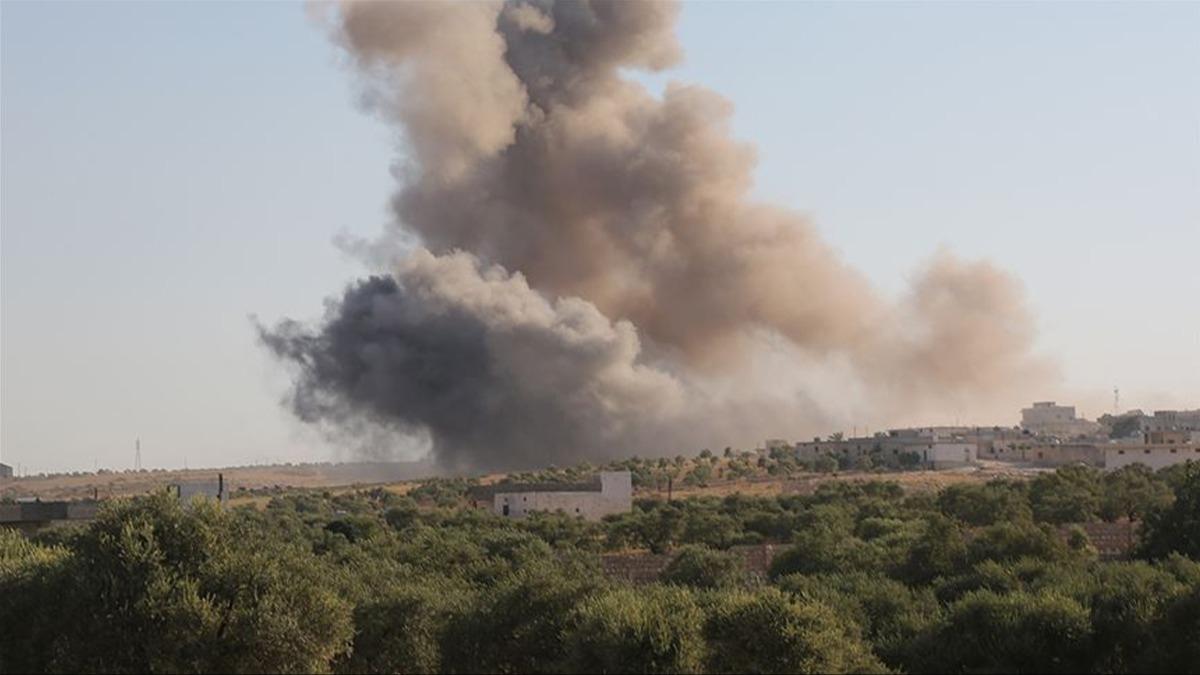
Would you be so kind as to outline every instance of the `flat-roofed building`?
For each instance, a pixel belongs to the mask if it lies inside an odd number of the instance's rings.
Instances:
[[[519,518],[533,512],[553,512],[557,511],[591,520],[600,520],[606,515],[630,512],[632,508],[632,477],[629,471],[601,472],[595,480],[581,483],[553,483],[497,484],[470,488],[470,498],[475,506],[489,508],[498,515]]]
[[[1135,464],[1142,464],[1152,469],[1156,470],[1183,463],[1190,460],[1200,462],[1200,445],[1189,443],[1185,444],[1112,444],[1103,448],[1105,470],[1111,470]]]
[[[958,434],[968,429],[964,427],[931,427],[918,429],[897,429],[879,433],[873,436],[823,441],[819,439],[798,443],[795,449],[797,458],[803,461],[811,462],[823,457],[830,457],[855,464],[866,457],[882,465],[896,466],[902,463],[902,456],[915,454],[917,463],[927,468],[942,469],[972,465],[977,462],[977,443],[973,440]]]
[[[1149,431],[1145,433],[1145,443],[1155,445],[1173,445],[1186,444],[1192,441],[1193,432],[1182,430],[1165,430],[1161,431]]]
[[[1021,427],[1034,434],[1066,439],[1073,439],[1081,437],[1094,436],[1102,432],[1103,427],[1099,423],[1077,417],[1075,407],[1058,405],[1052,401],[1034,402],[1031,408],[1022,409]]]
[[[1200,431],[1200,409],[1194,410],[1156,410],[1151,418],[1147,416],[1142,418],[1143,431],[1149,432],[1182,431]]]

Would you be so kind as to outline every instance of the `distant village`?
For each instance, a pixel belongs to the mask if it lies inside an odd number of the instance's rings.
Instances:
[[[982,459],[1044,467],[1081,463],[1110,470],[1137,463],[1155,470],[1190,460],[1200,460],[1200,410],[1160,410],[1150,414],[1135,410],[1120,414],[1106,414],[1094,421],[1078,417],[1075,407],[1044,400],[1022,410],[1020,426],[946,426],[894,429],[866,436],[846,437],[836,433],[828,438],[793,444],[778,440],[766,441],[767,448],[793,447],[799,460],[809,463],[836,460],[841,468],[856,468],[863,464],[934,469],[948,469],[977,465]]]
[[[774,455],[791,453],[804,465],[813,470],[876,470],[881,468],[938,470],[971,467],[990,460],[1028,467],[1054,467],[1071,464],[1084,464],[1110,470],[1139,462],[1155,470],[1190,460],[1200,460],[1200,409],[1183,411],[1161,410],[1148,415],[1137,409],[1120,415],[1105,415],[1096,422],[1078,417],[1074,407],[1039,401],[1021,411],[1021,424],[1015,427],[952,426],[894,429],[866,436],[845,438],[842,433],[793,444],[783,440],[767,440],[759,452]],[[591,520],[631,510],[633,494],[629,471],[603,472],[589,483],[571,484],[544,483],[477,486],[470,490],[471,504],[505,517],[518,518],[535,511],[561,511]]]
[[[798,443],[769,439],[758,452],[774,456],[791,455],[803,466],[816,471],[900,469],[921,470],[949,470],[973,467],[990,462],[1008,463],[1016,467],[1049,468],[1080,463],[1109,471],[1137,463],[1156,470],[1200,458],[1200,410],[1160,410],[1150,414],[1135,410],[1120,414],[1107,414],[1094,421],[1078,417],[1075,407],[1044,400],[1022,410],[1018,426],[940,426],[893,429],[864,436],[845,437],[842,433]],[[469,491],[469,503],[504,517],[519,518],[536,511],[560,511],[593,521],[632,509],[633,490],[630,471],[603,471],[587,482],[474,485]],[[36,499],[19,499],[13,504],[0,504],[0,525],[33,531],[50,523],[95,518],[99,497],[90,500],[46,502]],[[215,480],[181,481],[170,489],[184,503],[200,497],[227,503],[230,489],[220,473]],[[12,478],[11,468],[0,464],[0,477]]]

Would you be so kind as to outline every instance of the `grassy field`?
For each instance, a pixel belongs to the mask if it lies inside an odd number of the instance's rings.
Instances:
[[[221,473],[232,491],[234,504],[264,505],[271,497],[260,493],[264,490],[325,489],[337,492],[368,487],[381,487],[396,494],[405,494],[425,479],[439,474],[433,466],[421,463],[349,463],[234,467],[215,469],[95,473],[0,480],[0,498],[81,499],[96,498],[105,499],[146,494],[179,482],[213,480]],[[733,479],[714,479],[703,486],[687,485],[677,480],[672,491],[672,497],[723,496],[736,493],[752,495],[811,494],[822,482],[888,480],[914,491],[936,491],[953,484],[984,482],[997,478],[1023,479],[1037,474],[1037,470],[996,462],[985,462],[979,466],[966,469],[938,471],[880,472],[847,471],[829,474],[805,473],[785,477],[755,476]],[[637,489],[636,497],[667,499],[667,490]],[[493,473],[479,476],[480,482],[486,484],[502,480],[506,474]],[[727,460],[715,460],[718,468],[727,464]]]
[[[111,472],[70,475],[35,476],[0,480],[0,498],[36,497],[45,500],[68,499],[109,498],[138,495],[163,489],[170,485],[182,482],[216,480],[220,473],[234,493],[239,489],[256,490],[267,488],[333,488],[397,483],[430,477],[438,472],[426,463],[377,463],[318,464],[253,466],[206,469]]]

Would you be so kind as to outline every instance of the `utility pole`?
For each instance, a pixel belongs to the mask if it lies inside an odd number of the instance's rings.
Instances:
[[[1120,415],[1119,398],[1119,388],[1114,387],[1114,400],[1113,415]]]
[[[142,468],[142,460],[140,448],[140,437],[135,440],[135,465],[134,467],[136,471],[140,471]]]

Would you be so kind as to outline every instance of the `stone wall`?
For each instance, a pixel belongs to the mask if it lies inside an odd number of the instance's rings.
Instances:
[[[656,582],[660,575],[675,557],[675,553],[659,554],[639,552],[635,553],[615,553],[602,555],[601,560],[604,573],[612,579],[621,580],[636,584],[644,584]],[[775,545],[733,546],[728,550],[741,556],[748,575],[765,578],[776,554],[782,547]]]
[[[1137,533],[1140,523],[1124,521],[1111,523],[1105,522],[1084,523],[1062,526],[1059,530],[1060,535],[1066,540],[1072,527],[1078,527],[1084,530],[1093,546],[1097,551],[1101,560],[1118,560],[1128,558],[1132,550],[1137,543]]]
[[[1091,543],[1097,550],[1100,559],[1107,561],[1126,559],[1137,542],[1138,523],[1122,522],[1096,522],[1061,526],[1058,530],[1060,537],[1066,542],[1073,527],[1079,527],[1086,533]],[[646,552],[602,554],[601,559],[603,572],[610,578],[637,584],[654,583],[674,558],[675,553],[657,554]],[[762,545],[730,547],[729,551],[742,556],[747,574],[765,579],[776,554],[787,545]]]

